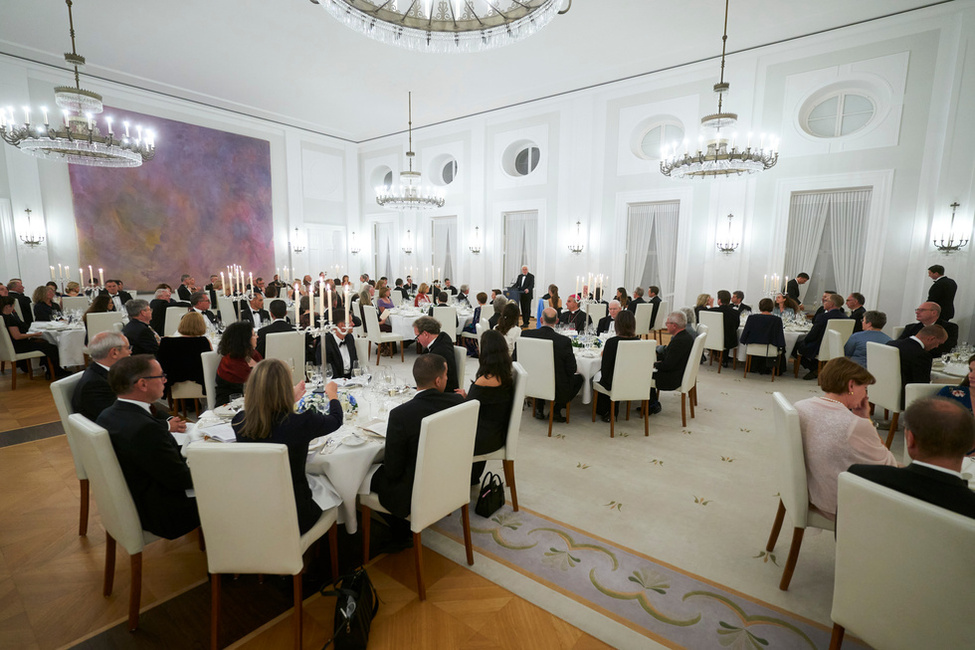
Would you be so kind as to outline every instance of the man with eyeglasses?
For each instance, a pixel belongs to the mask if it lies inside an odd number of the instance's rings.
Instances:
[[[97,423],[108,431],[117,458],[139,515],[142,528],[167,539],[176,539],[200,526],[195,498],[187,496],[187,491],[193,488],[189,469],[165,421],[157,418],[151,413],[151,405],[164,395],[166,377],[159,363],[150,355],[135,355],[118,360],[109,371],[108,381],[118,400],[99,415]],[[185,432],[185,423],[178,422],[174,429]]]
[[[906,326],[897,340],[903,340],[915,336],[925,327],[936,324],[941,326],[947,334],[947,339],[935,347],[928,349],[928,355],[935,359],[948,353],[954,348],[958,340],[958,326],[941,318],[941,307],[935,302],[924,302],[914,311],[918,321]]]

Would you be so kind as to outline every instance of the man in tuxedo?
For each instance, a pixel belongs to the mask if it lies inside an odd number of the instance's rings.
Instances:
[[[442,356],[447,366],[447,378],[445,390],[451,392],[459,388],[461,379],[458,374],[453,346],[453,337],[442,331],[438,321],[429,316],[424,316],[417,319],[414,323],[414,330],[418,344],[428,352]]]
[[[818,378],[818,355],[827,327],[828,321],[836,318],[845,319],[846,315],[841,308],[843,304],[843,298],[836,294],[830,294],[824,297],[824,305],[828,308],[817,314],[813,320],[813,325],[809,332],[797,341],[793,356],[801,355],[800,364],[808,371],[803,377],[804,381]]]
[[[340,319],[335,323],[335,328],[324,337],[325,344],[323,361],[328,364],[332,371],[333,378],[341,377],[347,379],[352,378],[352,364],[358,361],[355,339],[352,335],[352,328],[348,327],[345,319]]]
[[[637,286],[633,292],[633,298],[627,306],[627,310],[635,314],[638,304],[644,304],[646,301],[643,299],[644,291],[642,287]]]
[[[262,276],[254,279],[251,293],[265,295],[265,281]]]
[[[410,275],[406,275],[406,281],[404,287],[408,292],[409,294],[413,294],[417,289],[417,285],[413,281]],[[404,296],[405,298],[409,296]]]
[[[204,286],[204,291],[210,291],[214,290],[216,284],[219,279],[219,275],[210,274],[209,278],[209,282]]]
[[[119,360],[109,371],[108,380],[118,399],[98,416],[97,423],[108,431],[114,451],[139,515],[142,528],[167,539],[176,539],[200,526],[195,498],[187,496],[186,491],[193,488],[189,469],[165,421],[155,418],[150,411],[150,405],[163,397],[166,378],[159,363],[149,355],[137,355]],[[185,431],[185,423],[179,422],[175,430]]]
[[[904,399],[906,385],[910,383],[930,383],[931,379],[932,358],[928,352],[943,343],[948,336],[943,327],[939,325],[931,325],[925,327],[910,337],[890,341],[886,344],[900,350],[901,399]]]
[[[930,350],[929,354],[933,359],[948,353],[954,348],[958,340],[958,325],[947,321],[940,316],[940,305],[933,302],[924,302],[914,311],[918,321],[905,327],[898,339],[905,339],[914,336],[925,327],[936,324],[941,326],[946,331],[946,339],[938,346]]]
[[[650,390],[649,407],[650,414],[656,414],[661,412],[662,408],[658,398],[658,390],[674,390],[680,387],[686,365],[692,350],[694,339],[686,330],[686,317],[682,312],[676,311],[667,315],[664,325],[671,337],[669,344],[658,351],[653,373],[656,387]]]
[[[800,286],[805,284],[809,279],[809,275],[801,271],[796,277],[788,281],[786,288],[786,295],[796,301],[796,303],[801,304],[800,297]]]
[[[718,306],[710,308],[706,311],[719,312],[722,314],[724,337],[723,344],[722,363],[724,367],[728,367],[732,349],[736,348],[738,344],[738,336],[737,331],[740,321],[740,314],[731,306],[731,293],[726,290],[721,290],[717,292],[718,302]]]
[[[92,362],[85,370],[72,395],[71,406],[73,412],[80,413],[92,421],[96,421],[101,412],[116,402],[116,396],[108,382],[108,374],[112,366],[118,361],[131,355],[131,349],[125,335],[112,331],[98,333],[89,343],[88,352]]]
[[[180,300],[183,301],[189,302],[196,282],[190,274],[183,274],[181,277],[180,284],[177,290],[177,294]]]
[[[558,422],[565,422],[566,418],[562,412],[564,408],[576,395],[582,387],[583,377],[577,373],[577,366],[576,361],[569,338],[556,332],[554,328],[558,321],[558,314],[554,308],[546,308],[542,313],[542,327],[523,331],[521,336],[531,338],[547,339],[553,341],[553,348],[555,383],[555,399],[551,407],[555,412],[551,417]],[[545,400],[536,399],[535,417],[539,419],[546,419],[544,412]]]
[[[287,314],[287,305],[283,300],[275,299],[270,302],[269,310],[271,319],[270,323],[263,327],[257,331],[257,338],[256,349],[263,358],[266,352],[267,335],[277,333],[294,332],[296,328],[286,320]]]
[[[661,322],[660,324],[657,319],[658,315],[659,306],[662,301],[658,294],[660,293],[659,287],[654,285],[649,285],[647,292],[648,297],[647,301],[653,305],[650,324],[652,328],[660,329]]]
[[[944,276],[944,267],[940,265],[934,265],[928,268],[928,275],[934,281],[929,290],[927,300],[938,304],[941,308],[941,318],[945,321],[950,321],[954,316],[955,311],[953,303],[955,295],[957,291],[957,285],[955,281],[949,278]]]
[[[577,332],[582,333],[591,321],[589,316],[585,312],[581,310],[577,299],[574,295],[570,295],[566,300],[566,308],[560,316],[560,322],[576,330]]]
[[[122,332],[130,343],[133,355],[148,354],[154,356],[158,351],[160,339],[159,335],[150,327],[152,313],[147,301],[140,299],[132,299],[124,305],[130,321],[124,326]]]
[[[599,320],[597,324],[597,334],[608,333],[615,336],[615,321],[619,313],[622,309],[620,301],[614,299],[610,301],[607,309],[608,313],[607,315]]]
[[[863,318],[866,311],[863,305],[865,298],[861,293],[853,292],[846,298],[846,304],[850,311],[850,317],[856,320],[853,332],[855,333],[863,330]]]
[[[240,300],[240,312],[239,316],[240,320],[251,322],[255,330],[258,330],[270,322],[270,315],[264,308],[264,296],[261,294],[254,294],[250,301]]]
[[[211,300],[208,292],[202,291],[197,291],[192,294],[190,300],[190,311],[194,311],[201,314],[204,318],[208,329],[215,329],[217,319],[215,315],[211,310]]]
[[[533,274],[529,273],[527,265],[522,267],[521,273],[510,288],[518,292],[524,328],[528,326],[531,315],[531,304],[533,297],[534,284],[535,280]]]
[[[127,292],[120,289],[118,281],[114,279],[110,279],[105,282],[105,289],[101,292],[102,296],[107,294],[114,305],[116,311],[121,312],[125,304],[132,299],[131,295]]]
[[[165,334],[164,330],[165,324],[165,316],[168,308],[177,304],[171,297],[171,290],[164,287],[157,289],[152,300],[149,304],[152,313],[150,321],[150,325],[155,332],[161,336]]]
[[[401,278],[397,278],[395,282],[395,288],[392,290],[399,292],[402,297],[403,302],[409,300],[409,292],[408,288],[404,286],[404,282]]]
[[[442,291],[437,295],[435,307],[448,307],[448,301],[449,295],[446,291]],[[428,316],[433,317],[434,313],[434,308],[432,305],[428,311]],[[459,323],[459,317],[455,312],[455,331]]]
[[[462,284],[456,296],[459,304],[470,306],[469,296],[470,290],[469,285],[465,284]]]
[[[912,462],[905,467],[870,465],[855,465],[848,469],[851,473],[907,495],[971,518],[975,518],[975,492],[970,489],[961,472],[963,458],[975,445],[975,422],[971,413],[956,402],[942,398],[926,398],[914,402],[904,411],[905,427],[905,443]]]
[[[731,308],[740,313],[745,312],[751,312],[753,311],[751,306],[744,303],[744,294],[741,290],[737,290],[732,293],[731,300]]]
[[[33,322],[34,318],[31,303],[31,299],[24,294],[24,287],[20,278],[12,278],[7,285],[8,295],[13,297],[17,300],[21,310],[23,323],[28,326]]]
[[[444,278],[444,286],[442,291],[449,292],[451,296],[456,296],[458,292],[457,287],[451,285],[451,282],[449,278]]]

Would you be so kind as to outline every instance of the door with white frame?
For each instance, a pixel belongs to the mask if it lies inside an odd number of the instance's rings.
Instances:
[[[433,277],[443,282],[444,278],[450,278],[453,286],[457,284],[455,272],[459,270],[457,252],[457,216],[446,216],[431,218],[431,263],[434,270]]]
[[[305,274],[316,276],[323,272],[329,277],[339,276],[344,273],[347,262],[347,254],[346,243],[347,231],[345,227],[337,226],[307,225],[307,254],[303,256],[296,256],[294,260],[294,266]],[[305,258],[299,262],[300,257]]]
[[[528,266],[530,272],[537,273],[538,251],[538,210],[507,212],[503,214],[504,225],[502,269],[502,278],[504,286],[511,286],[520,274],[522,266]]]
[[[646,288],[651,285],[659,286],[661,299],[672,301],[676,274],[676,258],[680,201],[632,203],[627,205],[627,234],[623,285],[631,295],[636,286]],[[615,287],[609,287],[606,293],[615,294]]]

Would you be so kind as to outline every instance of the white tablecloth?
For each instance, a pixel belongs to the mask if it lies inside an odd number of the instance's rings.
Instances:
[[[82,325],[69,326],[61,322],[43,322],[33,321],[28,332],[41,332],[44,339],[58,347],[60,358],[61,367],[84,366],[84,352],[86,331]]]
[[[583,350],[579,349],[574,349],[574,353],[577,365],[577,373],[583,376],[584,380],[582,388],[582,400],[583,404],[590,404],[592,400],[592,395],[591,378],[600,370],[601,364],[601,357],[597,352],[595,357],[584,356]]]
[[[405,313],[398,309],[392,310],[386,321],[391,327],[393,333],[403,337],[407,341],[412,341],[415,337],[413,326],[414,322],[421,316],[426,315],[428,311],[411,310]],[[468,311],[457,311],[459,324],[455,336],[459,336],[465,326],[471,322],[473,315],[473,311]]]

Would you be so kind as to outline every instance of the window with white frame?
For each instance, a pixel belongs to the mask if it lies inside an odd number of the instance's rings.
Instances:
[[[673,295],[676,271],[676,254],[680,201],[665,201],[628,204],[628,214],[624,284],[630,294],[636,286],[645,287],[655,285],[660,287],[662,297],[669,298]]]
[[[506,287],[515,281],[521,270],[522,266],[528,266],[530,270],[535,269],[538,258],[538,210],[510,212],[504,214],[504,230],[503,281]]]
[[[821,138],[836,138],[850,135],[865,128],[877,112],[874,100],[865,93],[848,89],[815,96],[806,103],[807,111],[802,122],[803,129],[811,135]]]

